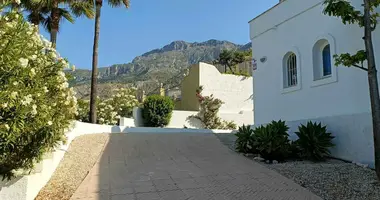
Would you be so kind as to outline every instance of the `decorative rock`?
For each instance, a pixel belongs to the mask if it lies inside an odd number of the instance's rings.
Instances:
[[[254,157],[253,160],[262,162],[263,160],[264,162],[264,159],[260,157]]]
[[[277,160],[273,160],[272,164],[273,163],[274,164],[278,164],[279,162]]]
[[[247,154],[244,155],[248,157],[253,157],[255,155],[251,153],[247,153]]]
[[[364,168],[368,168],[368,164],[356,163],[355,164],[357,165]]]

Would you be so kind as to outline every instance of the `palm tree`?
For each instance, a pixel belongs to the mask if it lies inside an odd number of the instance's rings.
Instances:
[[[99,41],[100,23],[101,9],[103,2],[103,0],[94,0],[95,2],[96,11],[95,20],[95,28],[94,41],[93,48],[92,69],[92,76],[91,85],[90,106],[90,122],[92,123],[96,123],[96,109],[97,87],[97,76],[98,72],[97,68],[98,62],[98,45]],[[119,7],[123,5],[128,9],[130,4],[129,0],[108,0],[108,4],[112,7]]]
[[[44,6],[40,0],[21,0],[19,4],[15,2],[11,2],[10,7],[13,9],[19,9],[24,8],[28,13],[26,17],[28,20],[30,22],[38,27],[38,25],[43,24],[46,22],[48,11],[46,8],[46,6]]]
[[[93,18],[94,16],[93,4],[92,0],[39,0],[45,2],[45,4],[50,11],[50,15],[45,22],[45,27],[50,33],[50,40],[52,43],[52,47],[56,49],[57,34],[59,30],[61,20],[64,19],[74,24],[74,19],[72,13],[75,17],[79,17],[84,15],[88,18]]]
[[[10,6],[16,8],[24,8],[28,13],[27,18],[32,24],[37,25],[43,25],[50,34],[50,39],[52,43],[52,47],[55,48],[56,47],[57,35],[59,28],[61,20],[65,19],[70,22],[74,24],[74,19],[73,14],[76,18],[84,15],[89,18],[94,18],[94,8],[92,0],[21,0],[20,4],[14,3]]]

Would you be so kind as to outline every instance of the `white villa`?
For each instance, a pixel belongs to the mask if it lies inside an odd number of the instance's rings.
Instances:
[[[250,21],[250,38],[252,42],[253,53],[257,67],[253,73],[254,97],[254,125],[264,124],[274,120],[286,120],[292,131],[297,129],[298,125],[310,120],[323,122],[335,136],[336,147],[332,149],[332,155],[339,158],[367,164],[373,167],[374,159],[372,128],[369,93],[367,75],[365,71],[353,67],[349,68],[342,66],[334,67],[333,55],[343,53],[355,53],[359,50],[364,49],[363,37],[364,31],[356,25],[344,25],[339,18],[331,17],[323,14],[323,0],[284,0]],[[380,67],[380,28],[373,33],[377,66]],[[363,0],[351,0],[359,8]]]

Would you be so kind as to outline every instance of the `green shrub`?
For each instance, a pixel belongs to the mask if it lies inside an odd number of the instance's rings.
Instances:
[[[264,159],[269,160],[273,160],[282,161],[286,159],[289,154],[290,145],[288,137],[289,136],[287,132],[289,128],[285,123],[285,122],[280,120],[279,122],[273,121],[271,123],[264,126],[257,127],[254,131],[253,138],[253,148],[258,151],[258,152]]]
[[[169,124],[172,114],[173,108],[174,110],[174,103],[171,98],[165,96],[153,95],[148,97],[147,97],[143,103],[143,114],[142,116],[144,121],[144,125],[148,127],[163,127]]]
[[[42,159],[44,153],[51,151],[60,144],[66,140],[65,133],[70,126],[77,113],[76,104],[76,100],[73,89],[68,87],[67,79],[63,70],[69,67],[67,60],[61,58],[57,52],[51,47],[51,43],[39,35],[37,28],[24,20],[22,14],[12,11],[6,15],[0,14],[0,174],[5,178],[11,178],[15,173],[19,169],[29,170],[33,168],[34,164]]]
[[[255,153],[253,150],[253,139],[252,134],[253,136],[253,131],[250,126],[246,126],[244,125],[241,127],[239,127],[238,131],[235,135],[237,138],[235,142],[236,149],[238,152],[245,153]]]
[[[301,150],[299,149],[298,142],[296,141],[291,141],[290,144],[289,154],[289,158],[298,160],[299,158],[300,160],[300,154]]]
[[[325,157],[330,155],[329,148],[335,146],[332,142],[333,136],[327,132],[326,126],[322,126],[321,123],[314,123],[309,121],[306,126],[301,124],[298,128],[297,132],[294,133],[300,138],[296,140],[296,144],[299,150],[299,154],[301,158],[303,158],[315,161],[319,161],[324,160]]]

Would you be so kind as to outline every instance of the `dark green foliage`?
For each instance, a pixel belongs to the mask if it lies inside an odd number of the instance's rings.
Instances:
[[[251,75],[249,73],[245,72],[234,72],[236,73],[231,72],[227,71],[229,72],[225,72],[222,74],[232,74],[238,76],[251,77]]]
[[[172,112],[174,108],[174,103],[171,98],[163,96],[155,95],[153,95],[146,98],[143,104],[143,114],[142,116],[144,120],[144,125],[148,127],[163,127],[169,124],[172,114]]]
[[[292,159],[296,160],[300,159],[300,149],[298,145],[298,142],[296,141],[291,141],[290,144],[289,154],[289,158]]]
[[[329,148],[334,146],[331,140],[334,138],[331,134],[327,132],[326,126],[322,126],[321,123],[314,123],[309,121],[306,126],[301,124],[298,128],[298,132],[294,133],[300,138],[296,142],[296,144],[300,150],[299,154],[301,158],[309,159],[310,160],[319,161],[324,160],[325,157],[330,155]]]
[[[231,68],[234,66],[245,61],[246,61],[247,54],[249,54],[249,51],[245,52],[244,51],[228,50],[224,49],[220,54],[218,60],[214,61],[215,64],[220,64],[224,66],[225,66],[225,72],[227,72],[227,67],[229,68],[231,73],[233,74],[236,72]]]
[[[257,127],[254,131],[253,140],[254,147],[263,158],[267,160],[273,160],[282,161],[286,159],[289,154],[290,146],[287,132],[289,128],[285,123],[285,121],[272,121],[269,125]]]
[[[253,140],[252,134],[253,136],[253,131],[250,126],[246,126],[244,125],[241,127],[239,127],[238,131],[235,135],[237,138],[235,142],[236,149],[238,152],[245,153],[253,153]]]

